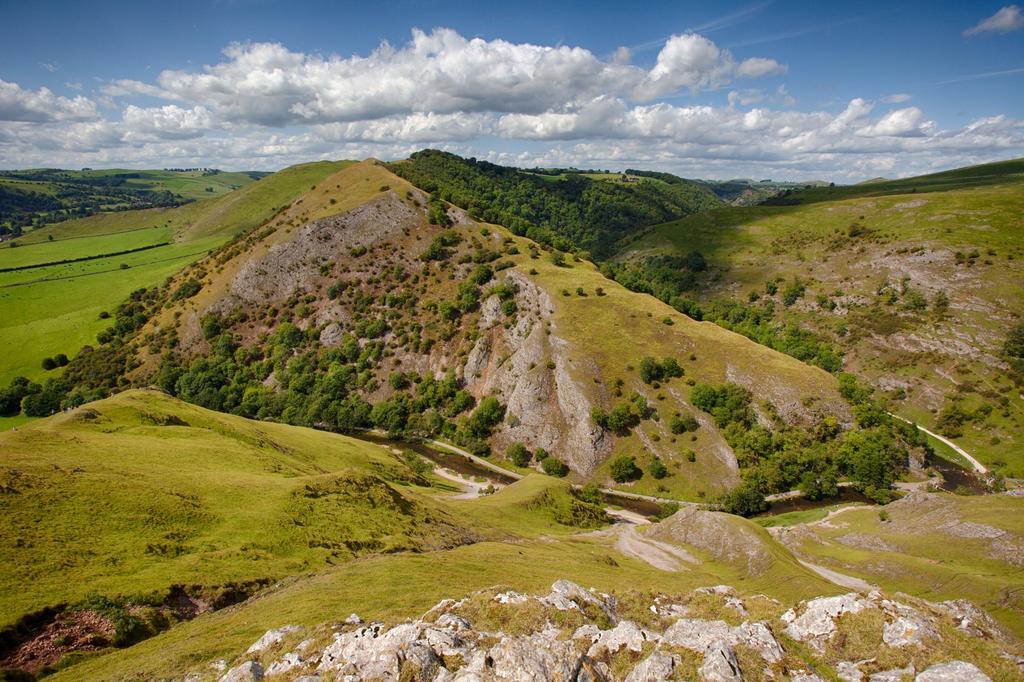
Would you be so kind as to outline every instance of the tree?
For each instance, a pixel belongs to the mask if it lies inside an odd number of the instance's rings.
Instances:
[[[727,493],[722,500],[722,509],[729,513],[748,516],[767,510],[768,506],[763,494],[751,482],[745,482]]]
[[[663,374],[661,367],[653,357],[647,356],[642,358],[639,364],[639,373],[641,378],[645,383],[649,384],[662,378]]]
[[[654,479],[660,480],[666,477],[669,473],[667,468],[659,458],[655,458],[649,467],[649,472]]]
[[[546,474],[557,477],[565,477],[568,473],[568,468],[564,463],[552,456],[548,456],[543,459],[541,463],[541,467]]]
[[[509,461],[519,467],[527,467],[533,454],[521,443],[516,442],[509,447],[506,455]]]
[[[619,483],[624,483],[636,480],[642,477],[643,473],[637,465],[634,456],[622,455],[611,462],[610,471],[613,480]]]
[[[57,367],[57,363],[55,361],[52,357],[47,357],[42,360],[41,365],[44,370],[49,371],[54,369]]]

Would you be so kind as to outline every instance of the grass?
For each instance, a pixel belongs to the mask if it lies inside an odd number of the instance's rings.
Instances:
[[[787,527],[819,521],[827,517],[830,512],[849,506],[856,503],[843,503],[809,509],[755,517],[751,520],[764,528],[779,527]]]
[[[20,375],[37,381],[47,376],[40,365],[42,359],[61,352],[73,357],[83,345],[95,342],[96,334],[110,323],[99,319],[100,311],[112,312],[134,289],[157,285],[189,263],[239,233],[262,224],[298,196],[349,162],[318,162],[292,167],[218,198],[193,203],[177,208],[107,213],[48,226],[32,232],[20,240],[20,248],[0,248],[0,268],[94,256],[171,241],[168,245],[136,253],[0,274],[0,344],[7,350],[0,364],[0,386]]]
[[[0,626],[47,605],[81,599],[88,593],[127,594],[164,590],[173,584],[219,585],[318,570],[364,553],[433,548],[462,543],[470,533],[422,492],[413,472],[381,446],[311,430],[249,421],[196,408],[153,391],[133,391],[0,435],[3,492],[0,503],[6,526],[0,545]]]
[[[78,678],[101,679],[126,673],[157,677],[242,650],[266,629],[289,621],[311,626],[355,611],[364,617],[393,621],[417,614],[441,599],[500,584],[539,593],[560,577],[603,589],[681,591],[729,580],[741,588],[792,600],[829,590],[829,586],[790,562],[778,562],[794,573],[745,576],[741,568],[709,557],[703,565],[680,573],[665,573],[615,551],[608,540],[556,521],[551,512],[569,498],[566,482],[535,474],[487,498],[455,502],[417,478],[387,447],[314,430],[242,419],[185,404],[156,391],[132,390],[0,435],[0,510],[6,522],[0,541],[0,627],[9,625],[22,615],[57,603],[78,601],[93,591],[108,596],[162,593],[173,584],[204,588],[262,580],[280,581],[257,599],[174,628],[148,642],[82,663],[67,673]],[[776,551],[784,551],[764,534]]]
[[[1024,608],[1019,589],[1024,579],[1024,568],[993,556],[992,550],[999,542],[1012,554],[1015,540],[1024,537],[1024,500],[1006,496],[959,497],[942,493],[928,498],[939,502],[926,505],[911,504],[906,500],[887,507],[888,521],[880,520],[878,509],[857,509],[846,512],[830,526],[816,526],[810,529],[823,541],[804,540],[797,549],[810,560],[841,572],[862,578],[890,592],[900,591],[933,601],[967,599],[986,610],[1019,637],[1024,634]],[[966,521],[1000,529],[1009,534],[996,541],[952,536],[943,524]],[[853,533],[876,537],[896,547],[898,551],[882,551],[845,545],[835,539]]]
[[[1024,208],[1024,161],[1017,160],[910,179],[836,188],[820,187],[793,193],[791,205],[721,208],[662,225],[624,247],[618,258],[699,251],[709,260],[713,274],[689,295],[707,304],[726,299],[746,303],[751,292],[775,303],[777,321],[806,327],[845,350],[845,369],[887,388],[902,386],[905,395],[893,394],[892,411],[934,430],[937,414],[955,398],[973,411],[986,403],[996,407],[983,422],[967,424],[958,443],[987,465],[1001,464],[1007,477],[1024,476],[1024,451],[1015,445],[1024,439],[1024,402],[999,363],[1000,348],[1013,321],[1024,315],[1024,251],[1019,238],[1019,217]],[[789,309],[777,297],[765,296],[765,283],[777,277],[790,282],[796,276],[808,285],[805,296]],[[921,313],[908,309],[904,286],[925,296],[930,305]],[[952,302],[947,315],[937,315],[930,303],[941,290]],[[876,293],[887,284],[897,294],[894,304]],[[838,304],[833,311],[818,306],[819,295]]]

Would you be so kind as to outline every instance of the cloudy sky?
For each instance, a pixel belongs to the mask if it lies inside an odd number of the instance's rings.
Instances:
[[[320,158],[400,158],[428,146],[514,165],[657,168],[692,177],[860,180],[868,177],[905,175],[1024,155],[1024,7],[1002,2],[815,3],[762,0],[738,3],[571,0],[454,3],[437,0],[391,0],[387,3],[318,3],[229,0],[217,2],[0,2],[0,168],[209,166],[269,170]]]

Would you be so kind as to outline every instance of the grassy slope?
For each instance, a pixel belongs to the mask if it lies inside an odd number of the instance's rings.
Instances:
[[[0,498],[5,527],[0,546],[0,611],[4,626],[22,614],[50,604],[79,599],[92,590],[107,594],[159,591],[173,584],[216,585],[322,569],[328,562],[348,560],[355,555],[342,541],[377,542],[379,551],[440,546],[456,538],[455,523],[410,482],[416,477],[381,446],[311,430],[250,421],[197,408],[152,391],[133,391],[0,435],[0,469],[7,491]],[[313,497],[305,494],[309,485],[329,492]],[[387,493],[385,480],[399,492],[393,501]]]
[[[534,279],[548,291],[556,306],[554,332],[572,343],[573,353],[595,362],[600,369],[600,382],[610,388],[617,377],[622,379],[624,396],[637,389],[659,413],[660,421],[645,421],[627,438],[617,438],[613,455],[632,454],[646,470],[655,448],[670,453],[663,458],[672,475],[658,482],[648,474],[629,488],[636,492],[693,499],[718,493],[734,481],[734,476],[711,452],[726,445],[710,423],[693,434],[674,436],[669,429],[670,417],[677,411],[705,418],[689,405],[687,380],[717,384],[729,378],[746,385],[759,400],[770,398],[779,403],[813,395],[823,404],[839,404],[834,378],[822,371],[799,362],[710,323],[697,322],[652,297],[632,292],[605,278],[588,262],[569,263],[569,267],[557,267],[545,259],[532,260],[525,255],[515,257],[521,270],[537,269]],[[644,355],[678,358],[687,376],[665,382],[659,390],[642,383],[635,368]],[[582,368],[575,373],[582,386],[594,383]],[[697,452],[697,462],[689,463],[684,456],[691,449]],[[598,475],[606,483],[611,484],[606,467]],[[576,287],[582,287],[587,296],[577,296]],[[595,295],[600,286],[606,295]]]
[[[942,525],[954,518],[997,528],[1016,535],[1017,550],[1008,536],[1001,539],[1012,551],[1020,552],[1020,539],[1024,534],[1024,499],[1006,496],[962,497],[944,494],[935,496],[948,506],[948,512],[901,503],[887,510],[890,520],[883,522],[876,507],[846,511],[829,523],[810,527],[814,534],[799,544],[798,550],[814,562],[844,573],[858,576],[891,592],[902,591],[931,600],[966,599],[985,609],[1020,636],[1024,636],[1024,607],[1020,587],[1024,582],[1024,568],[991,556],[990,541],[957,537],[944,530]],[[847,546],[835,540],[850,534],[871,535],[895,546],[896,552]]]
[[[96,658],[65,673],[78,680],[170,675],[242,649],[269,627],[291,622],[313,625],[356,611],[365,618],[395,620],[418,614],[440,599],[499,584],[540,592],[555,579],[565,577],[606,590],[682,591],[727,581],[746,593],[764,592],[787,602],[836,589],[796,565],[782,547],[766,536],[761,538],[780,559],[770,572],[751,578],[740,567],[707,558],[698,568],[668,574],[617,553],[606,538],[557,524],[537,501],[545,495],[566,495],[563,481],[534,475],[491,497],[472,501],[448,500],[445,485],[428,488],[401,482],[411,474],[385,447],[302,428],[246,420],[193,407],[154,391],[134,390],[0,436],[0,471],[9,493],[0,496],[6,531],[0,535],[0,626],[45,605],[78,599],[93,591],[110,595],[163,591],[172,584],[211,586],[233,581],[292,576],[245,604],[199,618],[132,648]],[[356,482],[338,494],[310,499],[305,489],[342,476]],[[343,542],[379,540],[371,555],[359,559]],[[378,492],[383,478],[410,509],[389,502],[394,496]],[[332,540],[340,549],[327,549],[312,541]]]
[[[655,253],[701,251],[722,277],[695,293],[705,300],[727,297],[745,301],[749,291],[763,292],[765,282],[774,277],[802,277],[809,285],[804,299],[786,312],[786,317],[811,327],[847,349],[847,367],[885,388],[904,386],[909,398],[895,404],[895,411],[929,426],[958,385],[975,383],[977,390],[963,393],[965,409],[972,410],[1003,395],[1010,401],[1005,414],[997,406],[983,427],[967,426],[960,444],[987,463],[1007,463],[1007,475],[1024,475],[1024,458],[1018,444],[1024,436],[1024,403],[1006,379],[996,355],[1008,329],[1024,312],[1024,278],[1019,216],[1024,209],[1024,162],[1014,161],[911,179],[839,188],[818,188],[795,194],[801,205],[720,209],[657,227],[653,232],[627,248],[622,257]],[[872,307],[876,289],[887,280],[898,288],[905,275],[911,287],[930,298],[941,289],[951,298],[951,311],[944,320],[900,310],[900,305]],[[834,243],[855,221],[873,230],[869,237]],[[976,250],[981,254],[973,266],[955,264],[954,253]],[[818,308],[815,299],[823,293],[841,305],[832,313]],[[842,324],[850,330],[845,338],[836,333]]]
[[[0,367],[0,384],[5,385],[15,376],[22,375],[38,380],[46,376],[39,365],[41,358],[62,352],[72,357],[82,345],[92,342],[99,331],[110,324],[97,318],[101,310],[111,311],[135,289],[158,284],[189,262],[240,232],[258,226],[326,176],[345,166],[347,162],[318,162],[292,167],[224,196],[171,209],[159,209],[103,214],[41,228],[20,240],[24,245],[16,249],[0,248],[0,268],[98,255],[170,241],[168,245],[133,254],[0,274],[0,347],[6,349]]]

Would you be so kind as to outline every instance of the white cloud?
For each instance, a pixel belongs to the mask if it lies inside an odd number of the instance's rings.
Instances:
[[[445,28],[430,32],[414,31],[409,42],[398,47],[384,44],[365,56],[340,57],[304,54],[273,43],[231,44],[218,63],[195,69],[160,72],[153,83],[119,78],[103,82],[95,98],[58,96],[44,88],[34,91],[0,80],[0,157],[6,165],[163,167],[173,165],[268,169],[320,158],[400,158],[427,145],[509,164],[656,168],[694,176],[826,177],[842,180],[927,170],[1024,154],[1024,121],[998,116],[982,119],[956,130],[942,130],[917,107],[876,110],[876,103],[862,97],[801,112],[784,84],[758,85],[743,80],[786,73],[786,66],[764,56],[741,59],[702,36],[691,33],[669,37],[649,69],[634,65],[626,48],[601,59],[586,49],[467,38]],[[704,105],[676,97],[731,85],[727,106]],[[910,96],[894,93],[879,100],[885,105],[906,102]]]
[[[232,44],[224,50],[225,60],[197,71],[161,71],[155,85],[132,80],[109,82],[101,91],[109,97],[143,95],[204,106],[222,120],[270,126],[366,121],[402,115],[494,112],[540,114],[603,95],[633,100],[650,100],[682,90],[693,92],[724,85],[738,78],[757,78],[784,73],[787,68],[772,59],[757,57],[737,62],[729,51],[694,33],[669,37],[650,71],[629,64],[630,50],[621,47],[606,62],[581,47],[551,47],[497,40],[467,39],[453,30],[440,28],[428,33],[414,29],[410,42],[398,48],[384,43],[368,55],[345,58],[304,54],[275,43]]]
[[[924,116],[922,111],[915,106],[891,111],[876,122],[857,131],[859,135],[867,137],[890,136],[902,137],[909,136],[923,136],[935,123],[923,121]]]
[[[90,100],[82,96],[71,98],[56,95],[45,86],[35,91],[22,89],[18,84],[0,80],[0,121],[11,121],[38,122],[95,119],[98,115],[95,104]]]
[[[693,33],[671,36],[659,53],[656,64],[637,90],[643,100],[673,93],[684,88],[693,93],[710,88],[715,88],[727,84],[736,78],[755,78],[786,73],[786,67],[771,59],[763,58],[751,58],[737,63],[729,51],[721,49],[705,37]]]
[[[162,139],[186,139],[200,137],[213,127],[212,119],[208,110],[201,106],[185,109],[175,105],[151,108],[141,108],[130,104],[123,112],[124,127],[131,137],[150,137]]]
[[[1002,8],[993,15],[982,20],[976,25],[964,31],[963,36],[970,37],[985,33],[1009,33],[1024,28],[1024,15],[1018,5],[1009,5]]]

